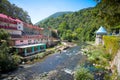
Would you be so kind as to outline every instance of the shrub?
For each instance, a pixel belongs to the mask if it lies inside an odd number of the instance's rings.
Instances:
[[[10,36],[9,35],[5,30],[1,29],[0,30],[0,71],[3,72],[7,72],[16,68],[17,68],[20,58],[19,60],[18,56],[14,55],[13,56],[11,52],[10,54],[10,46],[8,45]]]
[[[117,53],[119,48],[120,48],[120,37],[114,36],[105,36],[103,37],[104,43],[104,45],[107,52],[108,53],[112,54],[113,58],[112,56],[112,60],[116,54]]]
[[[94,76],[92,75],[88,69],[84,68],[79,68],[81,69],[77,69],[74,76],[75,80],[94,80]]]

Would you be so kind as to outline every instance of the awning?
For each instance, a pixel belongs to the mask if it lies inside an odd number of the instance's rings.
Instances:
[[[25,48],[37,46],[45,45],[47,44],[41,43],[39,44],[34,44],[28,45],[24,45],[12,46],[15,48]]]

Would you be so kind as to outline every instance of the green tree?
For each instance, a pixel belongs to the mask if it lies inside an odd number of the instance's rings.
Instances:
[[[73,39],[73,34],[71,30],[64,30],[64,31],[61,37],[62,37],[63,40],[68,40],[70,43]]]
[[[76,33],[79,40],[84,41],[88,40],[90,41],[94,40],[95,36],[95,32],[100,26],[104,26],[107,30],[110,33],[112,30],[113,29],[117,30],[120,29],[118,26],[117,28],[115,27],[120,25],[120,0],[94,0],[97,1],[97,5],[95,7],[83,9],[79,11],[68,14],[65,14],[65,15],[54,18],[49,18],[45,21],[38,25],[41,25],[46,26],[51,25],[53,29],[54,28],[58,29],[59,33],[59,36],[63,38],[64,37],[66,37],[67,31],[65,30],[71,30],[74,38],[75,34]]]
[[[3,72],[4,72],[17,68],[17,67],[19,60],[15,58],[17,57],[15,56],[13,56],[13,55],[9,53],[10,49],[10,47],[8,43],[9,43],[10,36],[4,29],[0,29],[0,71]]]
[[[58,38],[58,33],[52,30],[51,33],[52,37],[57,38]]]

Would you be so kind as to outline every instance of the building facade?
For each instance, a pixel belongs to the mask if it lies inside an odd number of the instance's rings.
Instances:
[[[25,23],[22,21],[18,19],[10,18],[12,17],[2,14],[0,14],[0,28],[4,29],[10,34],[11,38],[10,45],[14,47],[13,48],[17,51],[17,53],[23,56],[27,56],[32,54],[37,53],[46,49],[46,45],[48,42],[48,37],[43,34],[43,31],[44,29],[37,26],[36,26],[29,24]]]

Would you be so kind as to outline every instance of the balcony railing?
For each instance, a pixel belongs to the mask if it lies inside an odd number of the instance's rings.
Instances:
[[[0,28],[8,29],[17,30],[17,27],[8,26],[4,26],[0,25]]]
[[[38,30],[42,30],[44,29],[37,26],[31,25],[32,24],[23,23],[24,27],[26,27]]]
[[[5,18],[0,17],[0,21],[2,22],[14,24],[16,24],[18,23],[14,20],[10,18],[7,19]]]
[[[22,36],[22,38],[48,38],[46,36],[40,35],[24,35],[26,36]]]

